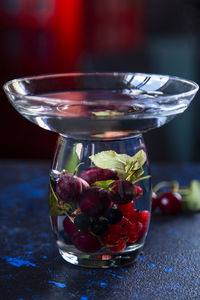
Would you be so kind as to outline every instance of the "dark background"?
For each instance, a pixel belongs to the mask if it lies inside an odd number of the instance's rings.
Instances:
[[[19,77],[49,73],[61,72],[121,71],[158,73],[181,76],[199,83],[200,75],[199,43],[200,39],[200,0],[84,0],[0,0],[0,85],[11,79]],[[198,93],[188,110],[171,123],[144,135],[151,161],[200,161],[200,136],[199,132],[200,124],[199,112],[200,108],[199,95]],[[0,159],[9,158],[48,159],[52,157],[57,135],[42,129],[22,117],[12,108],[1,88],[0,93],[1,100],[0,129]]]

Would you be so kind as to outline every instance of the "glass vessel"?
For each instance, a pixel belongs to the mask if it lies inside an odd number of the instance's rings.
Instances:
[[[17,79],[10,81],[4,85],[4,89],[11,103],[19,113],[42,128],[54,131],[59,134],[50,174],[49,187],[49,210],[52,227],[61,256],[68,262],[77,265],[89,267],[112,267],[125,265],[134,261],[144,244],[150,222],[151,200],[151,177],[147,152],[142,134],[151,129],[160,127],[171,120],[186,109],[198,90],[198,85],[193,82],[176,77],[150,74],[128,73],[76,73],[72,74],[56,74]]]

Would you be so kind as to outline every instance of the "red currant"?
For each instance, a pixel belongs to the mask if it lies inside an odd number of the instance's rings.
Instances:
[[[120,238],[120,233],[118,224],[116,225],[109,225],[108,233],[105,235],[101,237],[102,242],[105,244],[113,245],[114,244],[118,242]]]
[[[131,224],[130,223],[128,219],[124,217],[123,217],[119,224],[119,230],[121,235],[125,235],[126,236],[130,229]]]
[[[113,247],[110,247],[110,251],[113,252],[119,252],[125,249],[126,245],[126,244],[123,238],[119,238],[121,239],[119,240],[117,245]]]
[[[135,194],[134,199],[136,199],[143,195],[143,191],[141,187],[137,185],[133,186],[135,187]]]
[[[150,218],[150,212],[148,210],[144,210],[140,212],[140,221],[144,226],[148,226]]]
[[[135,224],[131,224],[131,225],[127,234],[129,244],[130,243],[135,243],[138,239],[138,233],[136,229]]]
[[[133,210],[134,206],[134,202],[132,201],[126,204],[122,204],[118,205],[118,209],[120,209],[120,210],[125,217],[129,212]]]
[[[163,214],[175,215],[179,213],[181,211],[182,205],[181,200],[182,198],[180,194],[178,193],[168,192],[166,192],[162,194],[159,199],[159,205],[160,209]]]
[[[140,221],[140,211],[136,209],[134,209],[128,213],[127,216],[128,219],[130,223],[136,223]]]

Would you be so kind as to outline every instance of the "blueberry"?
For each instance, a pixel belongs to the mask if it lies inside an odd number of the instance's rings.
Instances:
[[[101,220],[97,219],[96,221],[95,219],[91,225],[91,232],[95,234],[95,235],[99,235],[100,236],[106,234],[108,231],[108,220],[105,219]]]
[[[74,225],[79,229],[86,232],[89,231],[90,226],[91,224],[89,216],[85,215],[87,214],[81,213],[77,215],[74,220]]]
[[[121,211],[119,209],[109,208],[104,216],[106,218],[107,218],[110,224],[115,224],[119,223],[122,219],[123,216]]]

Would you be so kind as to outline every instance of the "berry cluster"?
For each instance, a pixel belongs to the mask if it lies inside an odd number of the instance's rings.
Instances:
[[[142,196],[143,192],[141,187],[126,180],[119,179],[116,171],[94,167],[84,172],[79,176],[75,176],[71,174],[63,173],[56,184],[55,192],[61,204],[68,204],[75,208],[72,213],[67,213],[63,223],[64,232],[66,241],[70,242],[80,251],[92,253],[104,248],[108,249],[112,252],[118,252],[123,250],[127,247],[141,240],[146,234],[149,222],[150,214],[147,210],[140,211],[134,208],[134,200]],[[103,180],[111,180],[106,189],[92,184]]]

